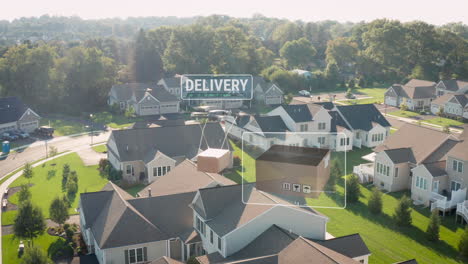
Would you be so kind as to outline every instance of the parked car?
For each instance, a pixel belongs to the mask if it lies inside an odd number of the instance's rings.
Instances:
[[[41,126],[35,130],[35,133],[40,136],[48,137],[52,137],[52,136],[54,132],[54,128],[46,126]]]
[[[29,133],[21,131],[19,134],[19,136],[23,139],[29,138],[30,137]]]
[[[10,132],[4,132],[2,135],[2,139],[5,140],[13,141],[18,139],[19,137]]]
[[[303,96],[310,97],[310,92],[306,90],[301,90],[300,92],[299,90],[299,95]]]

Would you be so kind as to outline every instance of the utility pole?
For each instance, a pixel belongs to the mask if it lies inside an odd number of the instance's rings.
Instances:
[[[94,133],[93,128],[93,124],[92,117],[93,119],[93,114],[90,114],[91,124],[91,145],[93,145],[93,135]]]
[[[48,158],[48,148],[47,139],[45,139],[45,144],[46,154],[46,158]]]

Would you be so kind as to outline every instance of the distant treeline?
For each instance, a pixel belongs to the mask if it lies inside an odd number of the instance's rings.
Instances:
[[[36,108],[46,112],[59,111],[74,114],[84,111],[96,111],[105,107],[107,93],[112,85],[119,82],[147,82],[156,81],[165,76],[187,73],[248,73],[262,76],[278,83],[288,92],[296,92],[301,89],[332,89],[349,81],[364,86],[401,82],[411,78],[433,80],[455,78],[468,80],[468,26],[458,23],[449,24],[438,27],[419,21],[404,23],[394,20],[381,19],[366,23],[339,23],[334,21],[308,22],[282,20],[255,15],[251,18],[240,19],[223,16],[215,16],[191,18],[159,17],[119,19],[85,20],[75,17],[51,17],[29,18],[0,22],[0,39],[4,39],[0,51],[0,96],[17,95]],[[303,78],[289,71],[296,68],[308,70],[313,73],[310,79]]]

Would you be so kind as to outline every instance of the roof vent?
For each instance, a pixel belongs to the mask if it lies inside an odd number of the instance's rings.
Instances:
[[[129,150],[129,146],[127,144],[126,146],[126,150],[128,151]]]

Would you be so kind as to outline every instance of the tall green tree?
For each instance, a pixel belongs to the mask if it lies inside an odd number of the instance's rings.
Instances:
[[[430,221],[426,230],[426,233],[428,237],[428,240],[433,241],[437,241],[439,240],[440,224],[440,219],[438,210],[433,210],[431,214]]]
[[[22,257],[21,258],[21,264],[51,264],[52,262],[43,251],[39,248],[34,246],[29,246],[31,247],[26,247],[25,251]]]
[[[341,72],[354,72],[354,67],[358,60],[358,47],[357,43],[348,38],[341,37],[328,42],[326,52],[326,60],[328,64],[334,62],[336,63]]]
[[[42,212],[40,208],[32,204],[31,201],[27,201],[22,204],[19,207],[17,215],[14,221],[13,227],[14,235],[19,238],[32,240],[43,233],[46,227],[45,221]]]
[[[412,218],[411,213],[412,212],[411,205],[411,199],[410,199],[405,195],[403,195],[399,200],[393,216],[393,217],[395,221],[398,226],[411,226],[412,222]]]
[[[65,200],[58,197],[57,197],[53,199],[49,208],[49,213],[51,220],[52,220],[57,223],[61,226],[64,224],[69,217],[68,210],[68,204]]]
[[[382,212],[383,202],[382,197],[382,193],[378,188],[374,187],[368,201],[368,207],[370,212],[374,214],[379,214]]]
[[[25,202],[28,201],[30,201],[31,197],[31,193],[29,189],[29,185],[25,184],[22,184],[18,193],[18,201],[20,205]]]
[[[26,162],[24,166],[23,172],[23,176],[30,181],[30,179],[34,176],[34,172],[32,166],[29,162]]]
[[[135,82],[155,82],[159,80],[163,75],[163,63],[161,57],[161,55],[156,48],[148,38],[145,31],[141,29],[136,39],[135,43],[135,47],[134,51],[133,58],[130,65],[132,74]]]
[[[313,61],[313,59],[316,54],[316,50],[312,45],[310,41],[305,38],[301,38],[299,39],[286,42],[281,49],[280,52],[281,57],[285,60],[286,64],[289,68],[294,68],[296,67],[303,68]]]
[[[359,198],[361,195],[360,185],[358,177],[353,174],[347,179],[346,183],[347,185],[346,190],[347,194],[346,198],[347,202],[351,203],[355,203],[359,201]]]

